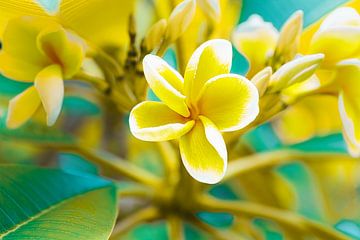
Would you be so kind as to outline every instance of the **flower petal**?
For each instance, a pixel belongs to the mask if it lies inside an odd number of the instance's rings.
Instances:
[[[356,57],[360,55],[360,27],[348,26],[346,27],[336,27],[322,31],[318,34],[315,35],[311,42],[310,49],[310,53],[325,53],[324,65],[329,65],[334,64],[344,59]]]
[[[103,0],[62,0],[58,12],[51,12],[52,15],[48,15],[47,11],[39,4],[34,0],[18,1],[20,0],[8,0],[4,1],[0,1],[0,37],[9,19],[15,18],[21,16],[39,16],[57,21],[68,28],[73,30],[82,37],[101,47],[106,46],[113,46],[117,47],[126,45],[128,41],[128,26],[127,22],[130,15],[133,12],[135,1],[131,1],[107,0],[105,5]]]
[[[340,93],[339,98],[339,108],[340,116],[342,121],[344,138],[345,138],[348,145],[349,152],[354,156],[359,157],[360,155],[360,92],[360,60],[349,60],[343,62],[339,67],[338,77],[343,81],[340,83],[343,87],[343,89]]]
[[[157,56],[153,55],[146,55],[143,61],[144,74],[148,83],[150,87],[159,98],[170,108],[185,117],[188,117],[190,114],[189,110],[185,102],[185,97],[183,94],[183,79],[181,75],[164,61],[163,59]]]
[[[218,39],[210,40],[204,43],[198,48],[194,52],[189,61],[185,71],[185,75],[184,90],[189,102],[195,103],[198,97],[200,91],[205,83],[211,78],[216,76],[220,74],[225,74],[230,72],[232,60],[232,47],[230,42],[226,40]]]
[[[203,88],[199,102],[199,110],[200,114],[210,119],[217,127],[221,131],[225,132],[238,130],[244,127],[253,121],[257,116],[259,112],[259,108],[258,104],[259,100],[259,96],[258,91],[254,84],[242,76],[234,74],[224,74],[215,77],[208,81]]]
[[[194,128],[180,139],[179,143],[182,161],[185,167],[191,176],[198,181],[210,184],[214,184],[220,181],[224,176],[227,166],[227,152],[225,143],[220,133],[214,124],[209,119],[200,116],[200,121],[196,121]]]
[[[35,77],[37,73],[41,71],[42,67],[43,66],[36,65],[35,63],[24,61],[23,59],[14,57],[4,51],[0,51],[0,70],[1,74],[11,79],[17,80],[18,81],[29,82],[33,82]]]
[[[3,74],[10,78],[22,81],[33,81],[36,75],[44,66],[48,65],[50,61],[48,59],[36,46],[36,40],[39,33],[44,28],[53,26],[58,24],[51,21],[45,21],[44,19],[26,16],[24,17],[16,18],[9,21],[3,35],[2,42],[2,51],[0,59],[0,68]]]
[[[279,34],[275,27],[269,22],[264,22],[260,16],[256,15],[252,15],[247,21],[239,25],[235,30],[232,36],[232,41],[237,50],[246,57],[250,65],[250,69],[247,75],[248,77],[252,77],[259,71],[265,67],[268,56],[272,55],[276,47],[279,36]]]
[[[71,77],[76,74],[81,66],[84,56],[83,42],[80,38],[70,32],[66,32],[60,25],[55,25],[42,30],[37,37],[37,45],[43,54],[50,58],[51,62],[55,63],[59,63],[61,65],[65,80]]]
[[[130,114],[129,122],[131,131],[133,135],[139,139],[146,141],[165,141],[175,139],[180,137],[189,131],[194,126],[194,121],[188,121],[188,120],[172,110],[163,103],[159,102],[146,101],[139,104],[133,108]]]
[[[60,114],[64,96],[64,85],[60,65],[50,65],[42,70],[36,77],[34,84],[35,87],[38,92],[44,108],[47,115],[47,125],[49,126],[53,125]]]
[[[9,105],[7,118],[6,123],[7,127],[11,129],[16,128],[20,126],[30,119],[36,111],[40,105],[40,99],[35,87],[32,86],[27,89],[21,93],[10,100]]]
[[[314,35],[310,45],[310,51],[314,53],[324,53],[326,57],[324,63],[328,65],[334,64],[342,60],[360,56],[360,16],[355,9],[348,7],[342,7],[344,8],[339,8],[334,11],[325,18],[316,34]]]

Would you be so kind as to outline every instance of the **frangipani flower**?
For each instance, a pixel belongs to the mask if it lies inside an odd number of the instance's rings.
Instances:
[[[34,0],[28,0],[24,1],[14,0],[7,0],[0,5],[0,39],[9,20],[15,18],[23,16],[40,16],[59,23],[66,29],[70,29],[80,36],[98,47],[113,47],[120,48],[129,41],[127,29],[129,15],[133,12],[135,1],[133,0],[126,1],[112,0],[107,0],[105,5],[103,0],[59,0],[55,8],[50,11],[44,7],[41,3],[46,1]]]
[[[334,66],[338,62],[345,59],[360,57],[360,14],[354,9],[349,7],[337,8],[325,18],[320,27],[313,37],[310,44],[309,51],[311,53],[325,53],[324,65],[327,67]]]
[[[152,55],[147,55],[143,62],[145,76],[151,88],[162,102],[145,101],[134,107],[130,114],[130,129],[134,136],[145,141],[165,141],[179,138],[180,151],[183,163],[190,175],[199,181],[210,184],[219,182],[225,173],[227,165],[227,150],[221,132],[235,131],[244,127],[254,120],[259,113],[258,102],[259,97],[256,87],[244,77],[230,73],[232,54],[231,44],[225,40],[210,40],[200,46],[191,57],[186,68],[184,78],[159,57]]]
[[[42,104],[47,115],[47,124],[53,126],[61,110],[64,93],[64,87],[63,80],[68,79],[75,75],[81,66],[84,56],[84,49],[82,41],[75,35],[63,28],[57,23],[45,18],[39,17],[23,16],[25,17],[16,18],[9,21],[3,35],[3,45],[0,55],[0,72],[7,77],[18,81],[31,82],[35,84],[12,99],[9,105],[7,120],[7,126],[10,128],[15,128],[26,122],[36,111],[42,102]]]
[[[266,62],[269,56],[273,55],[279,36],[277,29],[270,23],[262,21],[264,20],[260,16],[256,15],[252,15],[247,21],[239,25],[234,32],[232,39],[234,44],[239,52],[243,54],[247,59],[250,65],[250,70],[249,75],[252,76],[254,75],[266,66]]]
[[[337,9],[328,15],[323,21],[313,36],[308,47],[308,52],[313,53],[323,52],[325,56],[322,67],[316,76],[298,85],[291,88],[288,94],[298,96],[308,92],[330,92],[339,96],[338,102],[338,106],[343,128],[344,139],[346,140],[349,151],[353,156],[360,156],[360,138],[359,134],[360,130],[359,122],[360,110],[359,96],[360,68],[360,60],[356,58],[360,57],[360,15],[354,8],[347,7]]]
[[[338,63],[338,70],[336,80],[341,86],[339,93],[339,111],[343,126],[343,135],[348,147],[350,154],[356,157],[360,157],[360,59],[349,59]]]
[[[258,72],[269,65],[275,69],[275,70],[288,61],[292,60],[295,56],[297,52],[300,39],[300,35],[302,28],[302,18],[303,14],[302,11],[297,11],[288,19],[279,32],[277,30],[270,22],[264,22],[262,18],[257,15],[253,15],[246,21],[238,26],[233,33],[232,37],[232,41],[237,50],[249,61],[249,71],[246,75],[251,78]]]

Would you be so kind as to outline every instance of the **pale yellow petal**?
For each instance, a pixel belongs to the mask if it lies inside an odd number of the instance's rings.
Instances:
[[[49,58],[52,63],[56,63],[61,65],[64,77],[66,79],[70,78],[78,72],[84,58],[84,53],[83,44],[79,38],[75,35],[67,31],[59,25],[54,26],[45,28],[41,31],[37,37],[37,45],[41,52]]]
[[[2,51],[0,59],[1,64],[0,68],[3,74],[7,77],[22,81],[32,81],[39,70],[50,63],[49,59],[36,47],[37,36],[44,27],[51,27],[58,24],[51,21],[45,21],[41,18],[36,18],[28,16],[23,16],[25,17],[16,18],[9,21],[6,29],[2,37]]]
[[[33,82],[36,75],[43,67],[35,64],[34,63],[22,60],[22,58],[17,58],[10,55],[4,51],[0,51],[0,70],[1,74],[11,79],[19,81],[28,82]]]
[[[183,94],[183,79],[181,75],[161,58],[157,56],[153,55],[146,55],[143,61],[144,74],[147,81],[150,87],[159,98],[170,108],[185,117],[189,117],[190,113],[187,106],[185,102],[185,97]]]
[[[179,143],[182,161],[189,174],[198,181],[210,184],[214,184],[220,181],[223,177],[226,171],[227,165],[227,152],[225,143],[220,133],[214,124],[210,120],[205,117],[200,116],[200,120],[197,120],[195,125],[191,131],[182,137],[180,139]]]
[[[315,35],[314,35],[310,44],[310,52],[315,53],[320,52],[325,54],[325,58],[324,65],[331,65],[335,64],[339,61],[360,56],[360,15],[354,8],[347,7],[337,9],[328,15],[324,20]]]
[[[194,52],[189,61],[185,71],[185,86],[184,90],[189,102],[195,103],[202,88],[205,83],[211,78],[216,76],[220,74],[225,74],[230,72],[232,60],[232,47],[230,42],[226,40],[217,39],[213,40],[210,40],[204,43],[198,48]]]
[[[286,22],[282,27],[280,33],[279,38],[275,52],[276,52],[276,56],[280,56],[282,58],[286,61],[288,61],[292,59],[298,51],[300,40],[301,33],[303,25],[303,13],[300,9],[299,11],[297,11],[291,16],[289,18]]]
[[[9,103],[8,113],[6,123],[7,127],[12,129],[19,127],[29,120],[33,115],[36,111],[40,105],[40,99],[35,87],[31,86],[23,92],[11,99]]]
[[[194,124],[194,121],[189,120],[183,117],[168,107],[164,103],[158,102],[146,101],[139,104],[133,108],[130,114],[129,122],[131,131],[133,135],[139,139],[146,141],[165,141],[178,138],[190,131]]]
[[[303,104],[296,104],[288,109],[282,113],[276,121],[274,121],[273,125],[277,133],[281,140],[287,144],[292,144],[301,142],[311,138],[316,134],[316,125],[311,111]]]
[[[210,119],[217,127],[221,131],[225,132],[238,130],[246,126],[256,118],[259,112],[259,108],[258,104],[259,100],[259,95],[256,86],[245,78],[239,75],[231,74],[224,74],[213,78],[206,83],[202,91],[199,103],[199,110],[200,114]]]
[[[270,67],[266,67],[255,75],[251,80],[252,83],[257,87],[259,94],[260,97],[264,95],[267,89],[272,73],[272,68]]]
[[[276,92],[288,87],[292,85],[306,80],[310,78],[315,72],[320,65],[324,58],[324,54],[317,54],[301,56],[281,66],[271,77],[269,85],[269,92]]]
[[[325,30],[320,33],[315,35],[311,42],[310,49],[309,51],[312,53],[325,53],[324,65],[332,65],[344,59],[358,57],[360,54],[360,27],[347,26],[345,27],[335,27]]]
[[[107,0],[105,5],[103,0],[62,0],[58,11],[49,15],[43,7],[34,0],[7,0],[5,1],[0,1],[0,35],[1,35],[9,19],[21,16],[39,16],[54,20],[61,23],[65,27],[73,30],[78,34],[93,43],[102,46],[122,47],[127,44],[128,40],[127,30],[128,26],[128,20],[130,15],[134,9],[135,1],[131,0],[129,1]]]
[[[348,7],[342,7],[336,9],[327,16],[321,24],[322,25],[318,28],[320,32],[327,29],[334,27],[341,26],[360,26],[360,16],[354,8]]]
[[[39,94],[43,106],[47,115],[47,125],[52,126],[56,121],[61,111],[64,95],[64,85],[60,65],[50,65],[42,70],[36,77],[35,80],[34,85]]]
[[[343,132],[348,144],[350,152],[355,156],[360,156],[360,90],[360,60],[348,60],[339,65],[338,80],[342,86],[342,90],[339,95],[339,111],[343,126]]]
[[[278,40],[279,34],[275,27],[271,23],[265,22],[263,20],[260,16],[256,15],[252,15],[247,21],[239,25],[235,30],[232,37],[232,41],[234,45],[240,53],[246,57],[250,65],[250,69],[246,77],[251,77],[266,66],[266,62],[268,57],[272,56],[276,46]]]

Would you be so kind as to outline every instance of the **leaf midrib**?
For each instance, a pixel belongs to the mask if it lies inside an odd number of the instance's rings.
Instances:
[[[39,218],[47,213],[48,213],[62,205],[69,202],[74,199],[81,196],[85,195],[90,192],[96,191],[100,189],[111,187],[111,185],[104,185],[106,186],[101,186],[73,195],[70,197],[62,200],[53,205],[51,205],[48,207],[39,212],[33,216],[22,222],[17,224],[13,227],[0,235],[0,239],[2,239],[12,233],[29,223]]]

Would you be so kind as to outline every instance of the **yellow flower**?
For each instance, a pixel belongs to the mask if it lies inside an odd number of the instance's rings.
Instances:
[[[343,127],[343,135],[348,147],[350,154],[356,157],[360,157],[360,59],[351,59],[349,60],[344,60],[338,64],[338,68],[336,80],[340,83],[341,87],[339,93],[339,105],[338,105]]]
[[[320,70],[317,71],[316,77],[313,77],[304,82],[285,91],[286,95],[298,97],[311,92],[320,92],[338,94],[338,106],[343,128],[343,135],[348,147],[350,153],[354,156],[360,156],[360,101],[359,103],[360,95],[360,60],[358,59],[360,55],[360,16],[356,9],[348,7],[343,7],[337,9],[328,15],[321,23],[313,34],[307,33],[304,39],[311,39],[308,47],[303,42],[303,49],[307,49],[308,53],[324,53],[325,57]]]
[[[227,150],[221,132],[235,131],[244,127],[254,120],[259,113],[258,102],[259,97],[256,87],[244,77],[230,73],[232,54],[231,44],[225,40],[210,40],[200,46],[191,57],[187,65],[184,78],[159,57],[152,55],[147,55],[143,62],[145,76],[151,88],[162,102],[145,101],[134,107],[130,114],[130,129],[134,136],[145,141],[165,141],[179,138],[180,151],[183,163],[190,175],[199,181],[210,184],[219,182],[225,173],[227,165]]]
[[[302,18],[303,14],[301,11],[297,11],[288,19],[279,32],[275,28],[270,22],[264,22],[262,18],[257,15],[253,15],[245,22],[240,24],[233,33],[232,37],[232,41],[237,50],[249,61],[249,72],[247,73],[247,77],[251,78],[258,72],[267,66],[271,66],[275,71],[283,64],[293,59],[297,52],[300,39],[300,35],[302,28]]]
[[[42,102],[42,104],[47,115],[47,124],[53,126],[61,110],[64,92],[64,88],[63,79],[67,79],[76,74],[81,65],[84,55],[83,43],[77,36],[66,30],[57,23],[41,17],[35,17],[26,16],[10,20],[3,34],[2,42],[3,46],[0,55],[0,70],[2,74],[9,78],[20,81],[27,82],[32,82],[35,84],[11,100],[9,106],[7,120],[7,126],[10,128],[15,128],[26,122],[36,111]]]
[[[61,0],[59,4],[58,9],[54,12],[47,12],[37,0],[27,0],[23,1],[15,0],[7,0],[0,3],[0,39],[9,20],[13,18],[24,16],[40,16],[57,22],[67,29],[70,29],[83,38],[99,47],[112,47],[120,48],[128,42],[127,24],[129,16],[133,10],[135,1],[133,0],[126,1],[112,0],[106,0],[106,4],[101,0]]]
[[[236,47],[238,51],[244,55],[248,61],[250,65],[249,75],[252,76],[254,75],[265,67],[268,57],[273,55],[279,36],[279,34],[275,27],[270,23],[264,21],[260,16],[256,15],[252,15],[247,21],[239,25],[235,30],[233,34],[232,41]]]
[[[330,67],[342,60],[352,58],[360,57],[360,17],[358,13],[355,9],[348,7],[344,7],[336,9],[325,18],[317,32],[313,36],[310,43],[309,50],[310,53],[325,53],[324,66],[326,67]]]
[[[309,139],[316,135],[326,135],[330,133],[338,132],[341,128],[341,123],[337,107],[338,104],[335,96],[320,95],[318,96],[311,96],[304,99],[284,111],[273,123],[273,125],[280,139],[288,144],[292,144],[304,141]]]

